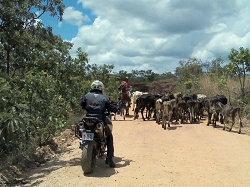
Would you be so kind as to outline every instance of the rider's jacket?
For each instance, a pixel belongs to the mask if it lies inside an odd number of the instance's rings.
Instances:
[[[106,115],[105,116],[105,111],[114,112],[118,111],[117,110],[116,106],[112,105],[108,97],[97,90],[93,90],[91,91],[81,98],[81,102],[80,104],[83,110],[84,108],[87,112],[86,116],[89,117],[96,117],[101,120],[105,123],[105,119]]]

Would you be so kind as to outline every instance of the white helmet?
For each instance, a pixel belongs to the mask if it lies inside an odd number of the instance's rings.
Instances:
[[[97,80],[93,81],[95,82],[92,82],[91,86],[91,90],[96,90],[103,91],[104,89],[104,85],[101,81]]]

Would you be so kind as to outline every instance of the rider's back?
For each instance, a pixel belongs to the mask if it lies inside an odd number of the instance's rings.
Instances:
[[[82,103],[84,108],[87,112],[87,116],[91,116],[99,118],[100,120],[104,120],[105,118],[104,112],[106,111],[107,107],[107,105],[108,101],[109,101],[107,96],[102,94],[103,93],[94,92],[90,92],[85,95],[85,96]]]

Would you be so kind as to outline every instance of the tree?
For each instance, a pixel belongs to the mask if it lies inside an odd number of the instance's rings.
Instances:
[[[191,58],[187,61],[180,61],[179,63],[180,65],[181,66],[176,68],[175,73],[179,80],[183,82],[184,81],[192,79],[195,77],[198,77],[202,75],[202,64],[200,60],[195,58]]]
[[[25,68],[25,62],[30,53],[32,48],[35,48],[33,40],[38,38],[35,35],[37,30],[40,29],[40,33],[39,37],[42,41],[45,37],[40,37],[44,30],[47,36],[51,36],[51,29],[49,26],[46,30],[43,26],[41,22],[37,22],[40,17],[46,12],[49,12],[52,17],[58,15],[59,19],[62,20],[63,11],[65,7],[61,0],[47,0],[42,2],[39,0],[28,0],[16,1],[2,0],[0,3],[0,42],[1,70],[9,75],[11,71],[15,71],[16,67],[17,66]],[[46,38],[46,41],[50,39],[51,38]]]
[[[243,98],[245,97],[246,93],[245,83],[246,79],[247,72],[249,72],[250,70],[250,52],[248,48],[239,47],[239,51],[238,51],[233,48],[228,56],[229,60],[230,60],[229,64],[225,66],[226,71],[232,76],[236,76],[238,79],[240,84],[241,96]]]
[[[224,75],[224,68],[222,66],[223,62],[224,63],[223,59],[219,58],[217,58],[208,63],[212,65],[208,66],[210,67],[208,73],[210,76],[214,76],[219,77],[223,75]]]
[[[180,65],[181,66],[176,68],[175,73],[177,77],[179,89],[182,90],[191,90],[192,88],[197,89],[199,81],[199,77],[203,74],[202,69],[202,64],[200,60],[195,58],[192,58],[187,61],[180,61],[179,63]],[[183,87],[184,86],[186,87]]]

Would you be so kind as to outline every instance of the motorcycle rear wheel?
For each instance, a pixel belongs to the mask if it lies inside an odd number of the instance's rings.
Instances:
[[[92,141],[88,141],[86,142],[85,142],[83,146],[82,153],[81,163],[82,169],[84,173],[85,174],[89,174],[93,172],[96,162],[96,155],[94,149],[94,142]]]

